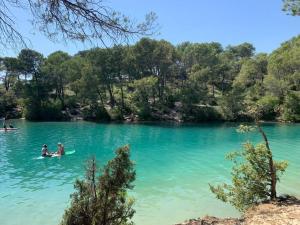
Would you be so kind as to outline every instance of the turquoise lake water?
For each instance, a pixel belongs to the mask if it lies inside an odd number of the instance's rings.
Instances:
[[[236,133],[236,124],[205,124],[180,126],[167,124],[160,125],[110,124],[99,124],[86,122],[34,123],[19,120],[13,122],[20,130],[9,132],[0,132],[0,225],[18,225],[22,224],[35,225],[55,225],[59,223],[65,209],[69,203],[69,196],[73,191],[73,183],[76,178],[82,178],[85,161],[94,154],[101,165],[114,156],[114,149],[125,144],[131,144],[132,159],[136,162],[137,177],[135,189],[129,194],[137,199],[135,205],[136,212],[134,219],[137,225],[170,225],[184,220],[209,214],[222,217],[240,215],[231,206],[216,200],[209,190],[208,183],[213,184],[224,181],[230,181],[230,173],[231,163],[224,160],[226,152],[239,149],[241,143],[248,139],[258,142],[261,137],[257,134],[246,135]],[[300,125],[271,124],[263,126],[270,140],[271,147],[277,159],[285,159],[289,161],[289,167],[279,186],[279,193],[286,193],[300,197]],[[36,159],[40,154],[42,144],[47,143],[50,150],[54,150],[58,141],[63,142],[67,150],[76,149],[76,154],[55,158]]]

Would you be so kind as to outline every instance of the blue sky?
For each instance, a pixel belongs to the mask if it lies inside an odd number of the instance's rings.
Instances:
[[[239,44],[245,42],[251,42],[256,48],[257,52],[270,52],[280,46],[281,43],[300,33],[300,17],[295,17],[289,16],[281,11],[282,5],[282,0],[172,0],[104,0],[105,4],[128,15],[137,20],[142,20],[144,15],[150,11],[154,11],[158,16],[158,22],[160,26],[160,35],[154,36],[157,39],[165,39],[176,45],[184,41],[199,42],[209,42],[213,41],[220,42],[223,46]],[[19,10],[16,14],[16,22],[18,27],[25,36],[31,40],[29,47],[47,55],[57,50],[63,50],[73,55],[80,50],[86,49],[92,47],[90,44],[84,44],[71,42],[65,43],[54,43],[49,40],[31,27],[27,14]],[[5,55],[14,55],[18,52],[9,50]]]

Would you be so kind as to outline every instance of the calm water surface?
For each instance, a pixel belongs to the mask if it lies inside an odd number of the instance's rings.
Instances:
[[[136,163],[137,177],[135,190],[129,194],[136,198],[135,208],[137,212],[134,219],[137,225],[168,225],[208,214],[219,216],[237,216],[238,212],[231,207],[216,200],[209,190],[208,183],[214,183],[230,181],[230,163],[223,160],[227,151],[239,149],[241,143],[249,138],[257,143],[260,139],[259,135],[254,134],[249,136],[235,133],[236,124],[208,124],[183,126],[169,125],[145,125],[99,124],[85,122],[47,123],[32,123],[19,120],[14,123],[20,130],[12,132],[0,132],[0,225],[18,225],[22,224],[35,225],[55,225],[59,223],[65,209],[69,203],[69,196],[73,191],[73,181],[84,174],[84,162],[94,154],[102,165],[114,156],[114,149],[125,144],[131,144],[132,158]],[[289,161],[289,167],[279,187],[281,193],[287,193],[300,197],[300,125],[280,125],[271,124],[264,127],[269,137],[273,151],[277,159],[285,159]],[[75,154],[57,158],[36,159],[39,155],[42,144],[47,143],[50,150],[54,150],[58,141],[63,142],[67,150],[76,149]]]

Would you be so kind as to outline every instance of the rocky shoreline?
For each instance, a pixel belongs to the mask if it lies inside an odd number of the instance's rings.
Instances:
[[[38,122],[47,122],[54,121],[52,122],[71,121],[85,121],[105,123],[114,123],[137,124],[157,123],[178,124],[190,124],[213,123],[247,123],[252,122],[245,118],[245,120],[226,120],[222,118],[210,118],[200,113],[199,117],[183,114],[181,108],[182,107],[180,104],[176,104],[174,108],[169,108],[162,112],[157,109],[153,109],[151,113],[149,118],[145,119],[139,117],[139,115],[133,113],[129,114],[125,114],[115,117],[108,112],[112,111],[110,107],[105,107],[108,113],[107,114],[109,118],[104,118],[88,117],[83,113],[87,107],[83,107],[77,104],[77,106],[72,108],[67,108],[61,111],[61,116],[59,119],[39,120],[32,120]],[[23,110],[21,107],[17,107],[7,111],[5,115],[0,115],[0,118],[6,117],[6,119],[26,119],[23,114]],[[262,120],[259,122],[266,124],[278,124],[295,123],[299,122],[293,122],[277,120]],[[200,106],[210,108],[212,108],[208,106]]]
[[[275,202],[269,202],[260,204],[249,209],[244,214],[241,218],[219,218],[208,216],[201,218],[188,220],[182,223],[174,224],[177,225],[300,225],[300,200],[290,196],[282,198]]]
[[[61,111],[61,119],[51,119],[45,121],[75,121],[82,120],[96,122],[106,122],[129,123],[139,123],[166,122],[182,124],[191,123],[214,122],[252,122],[248,119],[244,118],[244,120],[226,120],[220,116],[211,118],[207,115],[201,113],[194,109],[195,110],[194,114],[188,115],[182,112],[181,108],[182,106],[177,104],[173,109],[169,108],[162,111],[156,109],[152,109],[148,119],[138,117],[140,116],[133,113],[116,116],[110,115],[111,108],[105,107],[108,117],[104,118],[98,118],[94,115],[88,117],[83,113],[88,107],[81,107],[78,103],[78,106],[73,108],[67,108]],[[23,117],[22,112],[23,111],[21,107],[17,107],[5,113],[7,114],[1,116],[7,119],[19,119]],[[289,123],[286,121],[282,121],[277,120],[273,121],[260,121],[266,123]],[[206,108],[213,108],[208,106],[200,106]],[[199,116],[194,116],[199,114]]]

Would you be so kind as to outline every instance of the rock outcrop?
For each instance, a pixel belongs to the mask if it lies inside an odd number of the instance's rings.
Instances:
[[[175,225],[300,225],[300,201],[293,197],[284,198],[280,199],[276,202],[263,203],[253,207],[246,211],[242,218],[237,219],[231,218],[222,219],[214,217],[207,216],[203,218],[189,220],[183,223],[177,224]]]

